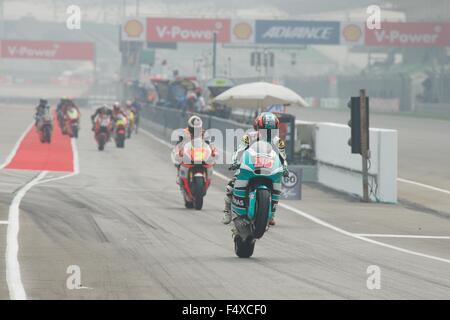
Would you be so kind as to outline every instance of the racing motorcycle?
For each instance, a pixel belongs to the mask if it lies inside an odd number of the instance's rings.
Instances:
[[[213,172],[214,161],[214,155],[212,147],[207,144],[201,138],[197,138],[184,145],[183,150],[179,151],[183,159],[180,165],[179,173],[182,190],[186,208],[194,208],[197,210],[201,210],[203,206],[203,199],[210,185]]]
[[[116,147],[120,148],[124,148],[125,147],[125,143],[127,128],[128,125],[127,120],[123,115],[119,115],[116,119],[115,121],[114,130],[114,138],[116,145]]]
[[[243,152],[241,165],[237,172],[235,186],[233,192],[231,207],[233,213],[236,217],[233,221],[235,226],[234,235],[235,252],[238,257],[243,258],[247,258],[252,256],[256,240],[261,238],[269,226],[269,221],[273,218],[272,203],[279,200],[280,194],[274,190],[274,185],[280,185],[283,174],[283,168],[278,155],[269,143],[264,141],[258,141],[251,145],[250,148]]]
[[[78,138],[79,125],[79,121],[80,115],[76,108],[72,107],[69,107],[66,112],[65,121],[64,123],[63,134],[67,134],[70,137]]]
[[[111,117],[107,115],[101,115],[97,117],[95,125],[95,138],[97,142],[99,151],[103,151],[106,144],[109,141],[112,128],[112,124]]]
[[[41,115],[38,121],[38,125],[37,128],[39,136],[41,143],[51,143],[51,139],[53,128],[52,117],[50,111],[46,111],[43,115]]]

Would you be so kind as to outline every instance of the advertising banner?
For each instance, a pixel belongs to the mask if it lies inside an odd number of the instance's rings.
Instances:
[[[89,60],[93,61],[95,58],[95,48],[93,43],[89,42],[72,42],[50,41],[18,40],[1,40],[1,58],[28,59],[64,60]]]
[[[450,23],[409,23],[399,22],[401,23],[383,22],[380,30],[372,30],[366,29],[365,36],[365,44],[368,46],[385,46],[408,47],[445,47],[450,45]]]
[[[341,22],[340,34],[341,44],[344,45],[360,45],[360,46],[364,45],[365,37],[365,23],[349,22]]]
[[[231,20],[230,39],[230,43],[249,44],[255,44],[255,20]]]
[[[200,43],[211,42],[213,39],[213,34],[217,32],[217,42],[222,43],[226,43],[230,41],[230,20],[226,19],[206,19],[184,18],[147,18],[147,41],[152,42],[189,42]]]
[[[255,42],[259,44],[273,44],[296,45],[336,45],[340,43],[340,22],[324,21],[293,21],[271,20],[256,20],[255,25],[256,32],[255,35]]]
[[[122,25],[121,32],[121,40],[124,41],[135,41],[144,42],[146,37],[146,23],[145,18],[140,18],[132,17],[134,18],[130,18],[126,19]]]

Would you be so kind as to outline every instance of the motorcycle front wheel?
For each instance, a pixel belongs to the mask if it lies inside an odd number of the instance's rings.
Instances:
[[[192,185],[192,189],[194,197],[194,206],[196,210],[201,210],[203,206],[204,188],[204,178],[202,177],[194,177],[194,180]]]
[[[269,220],[269,212],[271,204],[271,194],[269,190],[265,189],[258,189],[256,193],[256,204],[255,208],[254,229],[254,239],[258,239],[262,237],[266,231]]]

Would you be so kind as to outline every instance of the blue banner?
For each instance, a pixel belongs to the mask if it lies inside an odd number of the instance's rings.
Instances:
[[[333,45],[340,44],[340,23],[331,21],[294,21],[260,20],[255,20],[255,42],[259,44],[313,45]]]

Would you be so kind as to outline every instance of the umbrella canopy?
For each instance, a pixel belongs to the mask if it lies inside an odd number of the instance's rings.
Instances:
[[[306,107],[307,103],[303,98],[293,91],[283,86],[264,82],[256,82],[252,83],[249,83],[236,86],[225,91],[215,98],[214,101],[225,104],[230,107],[241,108],[264,108],[276,104],[293,105]]]

